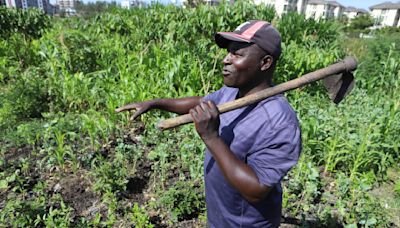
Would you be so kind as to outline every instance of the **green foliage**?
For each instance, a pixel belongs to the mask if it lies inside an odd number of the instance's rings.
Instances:
[[[167,207],[172,214],[172,221],[180,221],[186,218],[190,218],[199,214],[203,209],[205,205],[205,200],[204,195],[199,188],[195,188],[195,184],[191,182],[185,181],[178,181],[171,187],[165,192],[163,192],[160,198],[160,202],[163,207]]]
[[[26,10],[14,8],[10,8],[0,7],[0,37],[7,39],[15,33],[21,33],[25,39],[35,39],[40,38],[46,29],[50,27],[50,19],[45,12],[36,8],[30,8]]]
[[[400,33],[400,27],[395,27],[388,26],[384,27],[375,31],[375,34],[380,35],[388,36],[389,35],[397,35],[397,37]]]
[[[142,228],[150,228],[155,227],[150,223],[149,219],[149,216],[147,215],[145,210],[139,207],[137,203],[135,203],[132,209],[133,213],[131,219],[134,223],[135,227]]]
[[[105,1],[101,1],[91,2],[84,3],[83,1],[77,1],[75,8],[78,14],[79,14],[85,18],[90,18],[95,16],[99,14],[100,13],[104,13],[108,11],[112,8],[116,8],[118,6],[117,5],[116,1],[110,3]]]
[[[365,13],[367,14],[360,14],[358,15],[350,21],[349,29],[354,30],[364,30],[374,25],[374,21],[373,17],[369,14]]]
[[[8,102],[13,103],[12,112],[16,117],[20,119],[31,118],[37,118],[41,117],[41,113],[48,111],[47,101],[47,97],[45,83],[41,75],[40,71],[31,70],[24,73],[17,79],[11,84],[9,90],[13,92],[5,94],[4,103]]]
[[[398,61],[400,57],[400,37],[395,35],[385,36],[378,36],[365,42],[368,47],[367,53],[359,60],[363,61],[363,67],[356,73],[360,81],[360,86],[370,92],[377,90],[384,91],[390,93],[397,89],[399,85],[400,65]]]
[[[395,192],[398,198],[399,197],[400,199],[400,180],[398,180],[395,184]]]
[[[339,26],[336,22],[328,20],[323,20],[317,21],[312,18],[306,19],[305,15],[291,12],[283,15],[279,21],[277,27],[282,36],[282,40],[286,45],[293,41],[299,44],[304,45],[311,43],[317,43],[318,47],[324,47],[329,48],[337,39],[339,35]]]

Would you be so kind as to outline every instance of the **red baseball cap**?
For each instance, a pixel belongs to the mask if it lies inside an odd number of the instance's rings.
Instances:
[[[277,60],[281,53],[281,37],[277,29],[272,26],[269,22],[257,20],[252,20],[242,24],[236,28],[233,32],[219,32],[215,34],[215,40],[217,45],[222,48],[227,48],[228,44],[232,41],[239,42],[252,43],[256,44],[265,51],[271,55]]]

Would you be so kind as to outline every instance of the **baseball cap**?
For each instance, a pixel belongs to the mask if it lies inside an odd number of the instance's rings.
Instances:
[[[227,48],[228,44],[232,41],[249,43],[253,43],[258,45],[262,49],[271,55],[277,60],[281,53],[281,37],[277,29],[272,26],[269,22],[257,20],[252,20],[242,24],[236,28],[233,32],[219,32],[215,34],[215,40],[217,45],[222,48]]]

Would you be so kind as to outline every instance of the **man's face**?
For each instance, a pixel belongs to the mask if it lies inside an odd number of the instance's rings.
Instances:
[[[224,84],[229,87],[242,88],[248,88],[257,85],[262,81],[261,75],[261,71],[262,59],[265,54],[257,45],[250,44],[237,42],[230,42],[227,49],[228,53],[223,60],[224,67],[222,72],[224,80]]]

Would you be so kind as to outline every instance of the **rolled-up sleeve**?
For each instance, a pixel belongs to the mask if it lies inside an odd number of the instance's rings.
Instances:
[[[261,138],[247,157],[247,164],[255,171],[260,183],[271,187],[279,183],[281,180],[287,173],[298,161],[301,150],[301,135],[300,130],[297,124],[290,124],[271,130],[270,134]]]

